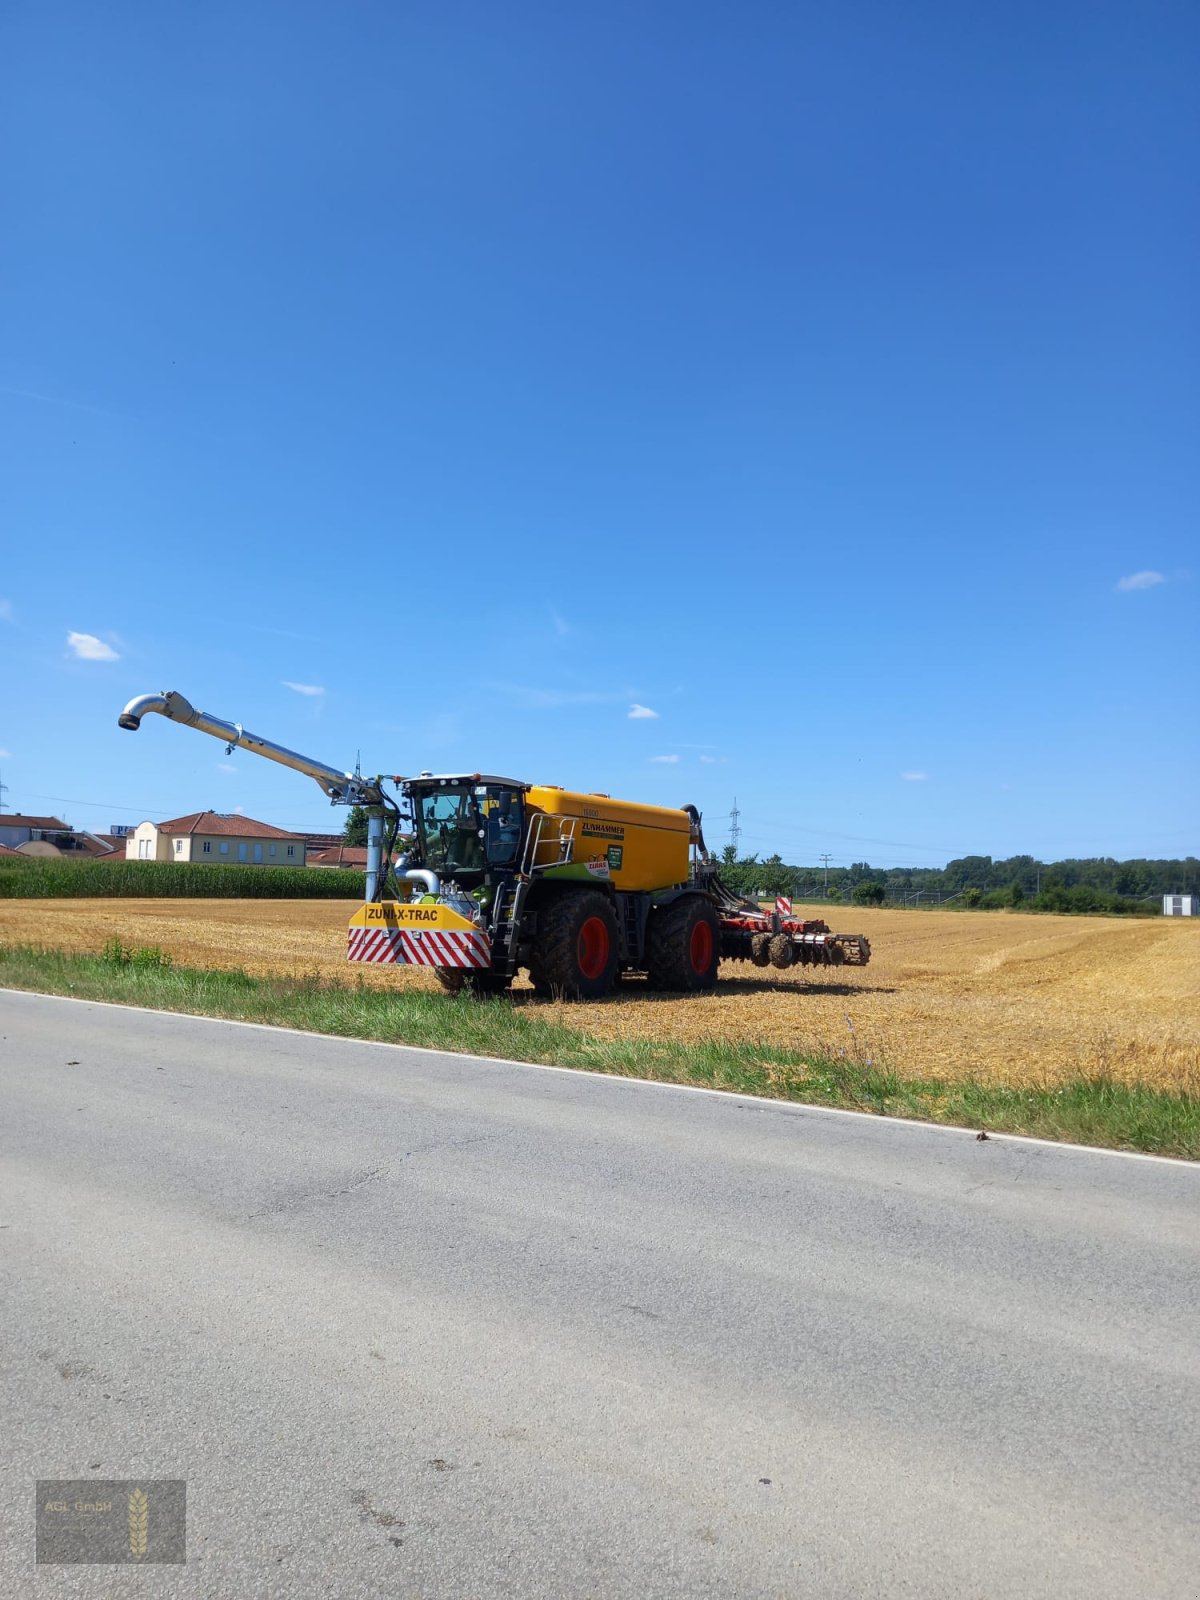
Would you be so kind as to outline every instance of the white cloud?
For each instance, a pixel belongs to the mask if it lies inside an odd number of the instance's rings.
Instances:
[[[323,686],[310,685],[286,680],[282,680],[283,685],[298,694],[307,697],[322,697],[326,692]]]
[[[551,608],[551,618],[554,629],[558,637],[565,637],[569,635],[571,631],[570,625],[555,608]]]
[[[244,808],[240,805],[236,805],[233,809],[232,815],[242,816],[246,815],[245,814]]]
[[[725,764],[728,758],[715,756],[706,754],[701,754],[698,759],[701,764]]]
[[[118,653],[96,636],[90,634],[70,631],[67,640],[68,646],[78,660],[113,661],[119,659]]]
[[[237,772],[237,767],[230,763],[218,763],[218,770],[231,774]]]
[[[5,598],[0,598],[0,620],[7,621],[13,621],[13,607],[11,601]]]
[[[630,720],[658,720],[660,714],[648,707],[634,702],[627,715]]]
[[[11,759],[11,752],[6,749],[0,748],[0,759]]]
[[[1122,578],[1117,582],[1116,589],[1123,592],[1137,591],[1149,589],[1166,581],[1162,573],[1151,570],[1143,570]]]
[[[647,758],[651,763],[660,764],[677,764],[680,760],[679,754],[669,754]]]
[[[928,773],[921,771],[906,771],[901,774],[901,778],[905,781],[910,782],[922,782],[928,780]]]

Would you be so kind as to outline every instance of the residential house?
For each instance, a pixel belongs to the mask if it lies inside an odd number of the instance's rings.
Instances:
[[[220,864],[276,865],[301,867],[306,864],[305,837],[236,813],[230,814],[202,811],[158,824],[148,821],[141,823],[126,840],[127,859]]]
[[[72,827],[56,817],[40,817],[4,812],[0,817],[0,844],[21,854],[39,857],[106,858],[118,848],[115,842]],[[123,841],[118,853],[124,855]]]
[[[0,843],[14,849],[25,843],[47,841],[52,843],[58,838],[73,834],[73,830],[64,822],[56,817],[32,816],[15,813],[0,813]]]
[[[363,846],[352,846],[342,843],[319,850],[307,857],[307,864],[312,867],[325,868],[339,868],[365,872],[367,863],[367,848]]]
[[[327,850],[335,848],[345,842],[343,833],[314,833],[310,832],[305,834],[306,852],[307,858],[310,864],[315,856]]]

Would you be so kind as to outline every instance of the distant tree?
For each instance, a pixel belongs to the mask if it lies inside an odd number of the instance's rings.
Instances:
[[[968,886],[988,885],[992,869],[992,858],[988,856],[968,856],[950,861],[943,872],[944,887],[953,892]]]
[[[1008,894],[1009,904],[1014,907],[1021,905],[1025,899],[1025,891],[1020,879],[1014,879],[1009,889]]]
[[[771,896],[787,893],[791,887],[794,869],[784,864],[777,852],[760,864],[758,871],[760,883],[766,895]]]
[[[355,805],[351,809],[346,821],[343,838],[346,844],[352,846],[365,847],[367,843],[368,827],[368,814],[366,808],[360,805]]]
[[[978,908],[983,898],[983,891],[978,887],[973,886],[964,890],[962,896],[963,904],[970,908]]]
[[[722,849],[721,856],[722,866],[729,867],[735,866],[737,861],[736,848],[731,842]]]
[[[857,884],[853,892],[854,903],[861,905],[879,905],[883,903],[886,893],[884,884],[874,881],[865,881]]]

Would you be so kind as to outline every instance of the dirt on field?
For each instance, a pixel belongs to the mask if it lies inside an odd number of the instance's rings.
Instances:
[[[596,1036],[691,1041],[718,1039],[867,1058],[911,1076],[976,1077],[984,1081],[1047,1086],[1083,1073],[1200,1092],[1200,925],[1185,919],[1139,920],[1023,914],[850,909],[829,918],[838,931],[866,933],[873,946],[867,968],[761,970],[746,963],[726,963],[714,994],[691,998],[652,995],[638,979],[625,982],[610,1001],[588,1004],[541,1001],[519,980],[513,1000],[552,1021]],[[432,975],[419,969],[350,967],[344,959],[345,929],[355,903],[331,901],[86,900],[0,901],[0,940],[96,953],[114,936],[131,946],[158,945],[180,965],[243,969],[252,974],[310,975],[385,988],[438,988]]]

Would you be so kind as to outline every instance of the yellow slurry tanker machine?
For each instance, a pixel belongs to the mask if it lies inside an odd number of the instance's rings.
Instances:
[[[540,991],[584,999],[605,996],[623,972],[644,972],[656,989],[697,992],[713,988],[722,957],[784,968],[793,964],[864,965],[871,955],[866,937],[831,933],[824,923],[766,911],[724,887],[705,845],[696,808],[663,808],[480,773],[363,778],[300,755],[199,710],[175,691],[134,698],[119,716],[119,727],[133,731],[152,712],[256,754],[313,777],[333,804],[364,805],[369,817],[365,902],[348,925],[348,960],[373,964],[400,963],[432,967],[446,988],[501,993],[523,967]],[[402,827],[412,841],[406,854],[393,858]]]

